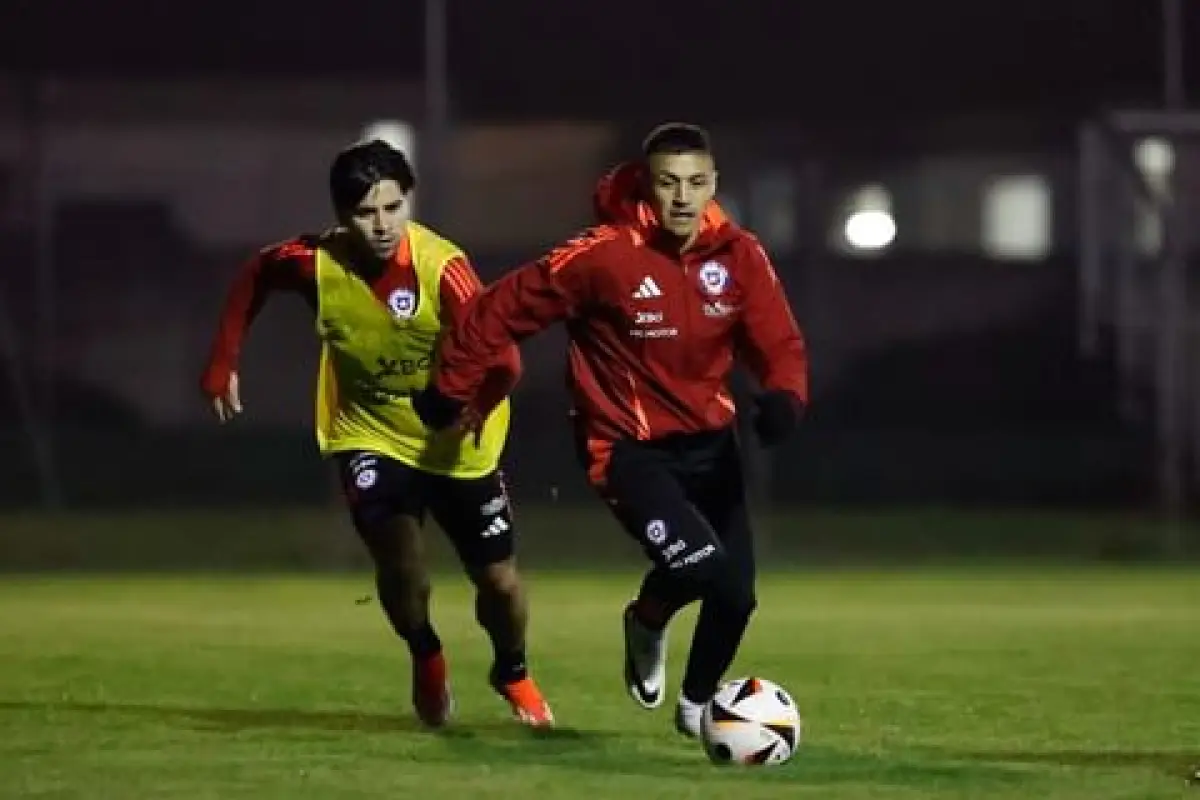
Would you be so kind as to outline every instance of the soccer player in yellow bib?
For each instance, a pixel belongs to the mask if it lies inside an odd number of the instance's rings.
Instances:
[[[394,630],[407,644],[412,656],[412,700],[420,720],[433,727],[446,723],[454,705],[442,646],[429,618],[430,580],[422,554],[421,529],[427,511],[448,535],[477,590],[476,613],[495,650],[489,681],[520,721],[533,726],[553,725],[552,712],[527,670],[525,651],[527,605],[515,562],[513,519],[498,464],[510,424],[507,396],[520,374],[519,354],[514,346],[491,368],[486,385],[450,433],[430,433],[412,410],[411,398],[429,379],[431,363],[443,330],[454,325],[482,285],[461,248],[408,217],[416,177],[404,154],[380,141],[358,143],[336,155],[329,182],[338,225],[324,235],[299,237],[264,249],[244,267],[228,296],[201,386],[222,423],[242,412],[237,366],[243,337],[271,291],[297,291],[314,312],[321,352],[316,403],[316,436],[322,455],[337,462],[354,525],[374,560],[379,600]]]

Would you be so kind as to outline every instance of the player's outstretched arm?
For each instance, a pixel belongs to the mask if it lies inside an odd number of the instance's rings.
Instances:
[[[417,413],[429,428],[440,430],[450,425],[477,396],[489,370],[508,350],[526,338],[570,316],[586,295],[589,269],[604,242],[612,238],[610,234],[593,232],[572,240],[542,258],[511,271],[476,297],[458,325],[446,333],[440,348],[437,369],[429,387],[414,400]]]
[[[310,283],[315,283],[315,254],[311,247],[298,239],[264,249],[244,264],[227,294],[205,368],[201,377],[201,390],[219,421],[225,423],[242,413],[243,407],[240,395],[238,365],[242,346],[250,327],[272,292],[286,289],[301,290]]]
[[[493,363],[488,367],[477,395],[459,419],[457,427],[462,434],[474,434],[477,444],[486,420],[491,413],[514,389],[522,374],[522,362],[518,346],[514,343],[503,349]],[[483,285],[466,256],[452,258],[443,268],[440,291],[443,327],[449,332],[461,326],[472,303],[483,290]]]
[[[778,443],[788,436],[798,423],[808,402],[808,359],[805,341],[793,314],[783,287],[764,249],[756,241],[749,244],[743,270],[745,298],[739,331],[739,349],[742,359],[761,385],[763,392],[757,399],[757,411],[754,422],[759,438],[768,446]]]

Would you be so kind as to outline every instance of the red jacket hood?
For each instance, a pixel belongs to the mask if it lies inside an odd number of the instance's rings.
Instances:
[[[600,224],[629,225],[635,227],[645,234],[651,234],[659,228],[652,207],[640,198],[645,176],[644,166],[635,162],[627,162],[617,166],[599,180],[593,196],[594,211]],[[715,201],[709,203],[703,214],[701,231],[695,246],[700,249],[709,249],[726,243],[739,235],[740,230]]]

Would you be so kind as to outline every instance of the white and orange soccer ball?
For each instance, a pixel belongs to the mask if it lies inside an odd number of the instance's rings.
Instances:
[[[750,765],[777,765],[788,762],[801,742],[802,724],[798,709],[790,694],[777,684],[761,678],[747,677],[725,682],[705,707],[701,722],[701,739],[707,754],[714,763]]]

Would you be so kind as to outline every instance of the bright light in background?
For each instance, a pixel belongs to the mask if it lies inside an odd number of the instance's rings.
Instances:
[[[1138,167],[1145,176],[1150,179],[1163,178],[1170,175],[1174,168],[1175,162],[1175,151],[1170,141],[1161,137],[1148,137],[1138,141],[1134,147],[1133,154],[1134,160]]]
[[[362,140],[367,141],[380,140],[403,153],[414,170],[418,170],[416,154],[416,132],[412,125],[396,120],[377,120],[367,125],[362,132]],[[417,214],[417,196],[410,196],[408,202],[410,206],[410,213]]]
[[[1046,257],[1050,252],[1053,236],[1052,194],[1047,180],[1040,175],[1019,175],[996,178],[985,186],[982,207],[982,249],[990,257],[1009,260],[1038,260]]]
[[[894,219],[891,214],[885,211],[858,211],[851,214],[846,222],[844,232],[847,242],[854,248],[860,250],[878,250],[886,248],[894,241],[897,231]]]
[[[415,165],[416,157],[415,153],[416,137],[414,128],[406,123],[394,120],[377,120],[366,126],[362,133],[363,141],[380,140],[403,152],[411,164]]]
[[[857,251],[877,251],[885,249],[893,243],[897,234],[897,228],[891,208],[892,203],[890,194],[885,187],[878,185],[869,185],[861,188],[852,195],[847,204],[843,235],[850,248]]]
[[[1135,238],[1139,251],[1146,255],[1153,256],[1160,254],[1165,242],[1164,202],[1169,198],[1172,173],[1175,169],[1176,154],[1172,143],[1164,137],[1152,136],[1138,140],[1133,147],[1133,160],[1150,188],[1153,199],[1139,197],[1136,202]]]

